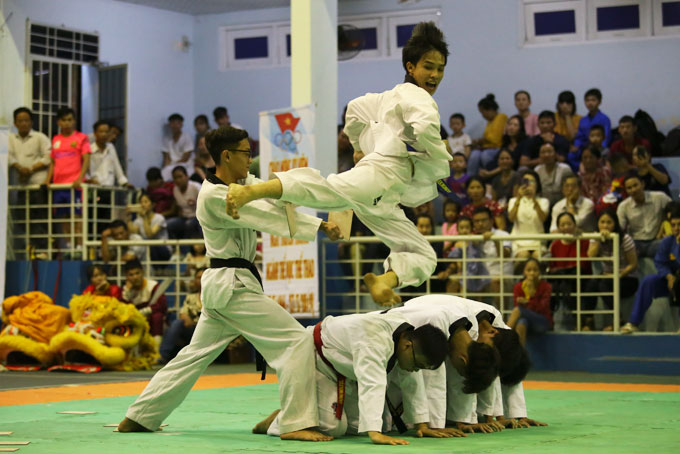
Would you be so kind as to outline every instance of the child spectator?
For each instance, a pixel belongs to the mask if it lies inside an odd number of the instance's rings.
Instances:
[[[514,102],[518,112],[524,122],[526,134],[531,137],[539,134],[538,120],[538,116],[530,112],[531,98],[529,93],[525,90],[518,90],[514,96]]]
[[[458,241],[454,244],[454,248],[448,253],[448,258],[462,259],[465,255],[465,288],[466,292],[479,292],[484,290],[490,284],[491,280],[487,278],[480,279],[475,277],[490,275],[482,259],[484,255],[480,244],[469,241]],[[463,291],[462,268],[463,263],[452,262],[446,270],[439,275],[440,279],[448,278],[446,289],[446,293],[459,293]],[[459,235],[469,235],[473,234],[472,220],[467,217],[460,217],[457,224]],[[456,273],[456,277],[451,276]],[[457,273],[456,270],[462,270]]]
[[[167,240],[169,238],[166,220],[161,214],[154,212],[153,207],[153,202],[147,193],[141,193],[138,199],[138,206],[130,207],[129,212],[138,213],[134,221],[128,223],[128,227],[129,231],[135,234],[139,234],[144,240],[155,239]],[[150,256],[152,261],[166,261],[171,257],[172,253],[169,246],[157,245],[159,246],[150,246]]]
[[[116,220],[111,223],[110,227],[104,230],[101,235],[101,250],[102,260],[107,263],[117,258],[116,247],[110,247],[108,243],[110,237],[116,241],[128,240],[141,241],[144,239],[138,234],[134,233],[129,233],[127,224],[121,220]],[[140,245],[121,247],[121,254],[120,261],[139,260],[144,260],[146,253],[146,248]]]
[[[611,170],[609,165],[602,165],[601,155],[599,147],[589,145],[583,151],[581,157],[581,169],[578,174],[581,180],[581,190],[582,194],[594,203],[598,203],[601,197],[608,192],[611,186],[612,178]]]
[[[200,268],[194,273],[192,293],[188,294],[178,315],[178,318],[171,323],[162,340],[159,350],[161,357],[159,362],[166,363],[175,357],[180,350],[190,342],[192,336],[201,313],[202,308],[201,297],[201,278],[206,268]]]
[[[128,184],[128,180],[123,171],[114,145],[108,141],[110,127],[108,123],[102,119],[93,124],[93,130],[95,141],[90,144],[91,150],[91,154],[89,168],[90,183],[105,186],[114,186],[118,185],[132,187]]]
[[[498,167],[498,171],[491,181],[492,200],[497,201],[502,208],[507,207],[507,202],[513,195],[514,188],[517,182],[517,172],[513,168],[513,155],[508,149],[501,149],[497,157]]]
[[[661,239],[672,234],[671,222],[671,214],[676,211],[680,210],[680,202],[676,201],[671,201],[673,202],[668,203],[664,209],[665,218],[660,227],[657,235],[657,239]]]
[[[121,300],[121,289],[118,285],[109,283],[108,280],[108,267],[97,264],[88,266],[87,271],[87,275],[90,285],[84,289],[83,294],[92,294],[102,296],[109,296]]]
[[[507,119],[506,115],[498,112],[499,107],[493,94],[489,94],[478,102],[478,107],[479,111],[482,116],[487,122],[487,124],[482,138],[474,140],[471,145],[472,150],[468,162],[469,175],[477,175],[480,169],[486,167],[495,157],[501,145]]]
[[[578,176],[572,174],[565,177],[562,181],[562,192],[563,198],[553,206],[551,216],[552,221],[551,223],[550,232],[558,232],[557,219],[560,213],[565,212],[571,213],[575,218],[578,227],[581,231],[589,233],[595,231],[596,225],[594,206],[594,202],[587,198],[582,196],[581,191],[581,182]]]
[[[614,233],[619,234],[620,248],[620,265],[619,269],[620,295],[631,295],[635,293],[638,287],[638,279],[636,275],[638,261],[634,242],[631,236],[622,231],[615,211],[610,209],[602,211],[597,220],[598,231],[601,235],[601,239],[591,239],[588,249],[588,257],[613,257],[613,241],[610,235]],[[595,279],[589,280],[586,292],[596,292],[609,293],[613,292],[613,284],[612,277],[614,269],[612,260],[602,260],[602,279]],[[613,297],[608,295],[601,297],[604,303],[610,310],[613,306]],[[613,328],[609,326],[603,330],[609,331]]]
[[[52,141],[51,162],[45,184],[71,184],[75,189],[74,194],[75,200],[71,201],[71,190],[54,190],[53,204],[81,204],[81,195],[80,186],[83,182],[89,166],[91,151],[87,135],[75,130],[75,111],[68,107],[61,107],[57,113],[57,123],[61,132],[53,137]],[[71,211],[69,207],[62,207],[56,209],[56,216],[62,218],[70,216]],[[79,240],[82,229],[82,224],[79,220],[74,223],[76,239]],[[70,227],[71,223],[67,221],[62,224],[62,233],[70,236],[71,231]],[[79,219],[82,211],[79,206],[75,211],[75,215]],[[67,243],[66,250],[71,247]]]
[[[527,335],[543,335],[551,328],[553,323],[550,302],[552,287],[548,282],[540,278],[541,272],[539,262],[534,258],[529,258],[523,265],[524,280],[516,283],[513,289],[514,308],[507,322],[508,326],[517,332],[522,345],[525,345]]]
[[[549,212],[550,202],[545,198],[541,197],[541,182],[535,171],[528,169],[520,172],[518,189],[516,189],[517,197],[512,197],[508,203],[509,217],[510,222],[514,223],[511,234],[545,234],[544,224]],[[512,243],[514,257],[522,259],[532,256],[538,259],[542,252],[542,246],[540,240],[517,240]]]
[[[465,118],[463,114],[459,113],[453,113],[450,118],[449,125],[452,131],[451,136],[447,139],[453,156],[457,153],[464,153],[466,159],[469,158],[471,149],[470,147],[472,142],[470,136],[463,131],[465,127]]]
[[[168,117],[168,121],[170,130],[170,136],[164,137],[162,147],[163,163],[162,174],[165,181],[172,179],[172,170],[178,166],[182,166],[186,172],[193,171],[194,163],[193,155],[194,147],[193,141],[190,135],[182,131],[184,117],[178,113],[173,113]]]
[[[633,117],[625,115],[619,120],[618,131],[621,137],[621,138],[613,142],[610,147],[610,154],[617,154],[619,153],[624,155],[631,165],[633,162],[633,150],[639,146],[644,146],[647,150],[651,150],[650,142],[646,139],[637,135],[637,129],[635,125]]]
[[[449,164],[451,171],[450,176],[446,179],[446,183],[452,192],[446,196],[462,205],[469,203],[469,200],[466,193],[466,186],[469,176],[466,172],[467,170],[467,159],[464,153],[456,152]]]
[[[547,143],[552,144],[556,152],[556,159],[560,162],[566,162],[569,152],[569,142],[562,136],[554,132],[555,122],[555,116],[553,112],[545,110],[541,112],[538,118],[538,122],[540,134],[529,139],[520,159],[520,166],[532,168],[540,164],[540,160],[539,156],[541,147]]]
[[[670,196],[669,184],[672,182],[668,172],[663,164],[652,164],[649,149],[639,145],[634,148],[633,152],[632,163],[644,185],[645,189],[651,191],[660,191],[665,193]]]
[[[158,213],[162,214],[166,219],[175,215],[176,211],[176,203],[173,194],[174,183],[170,182],[164,182],[160,169],[156,167],[150,167],[146,173],[146,177],[148,184],[146,190],[154,204],[154,210]]]
[[[154,280],[145,278],[144,270],[139,260],[130,260],[125,263],[124,270],[126,275],[126,279],[122,294],[123,301],[127,303],[135,305],[139,312],[147,318],[150,328],[150,333],[158,345],[160,344],[167,310],[167,301],[165,296],[160,288],[160,284]]]
[[[603,127],[604,136],[602,144],[603,148],[609,146],[610,138],[611,123],[609,117],[600,111],[599,108],[602,101],[602,94],[600,90],[596,88],[591,88],[585,94],[584,99],[585,105],[588,111],[587,115],[581,118],[576,137],[574,141],[574,145],[577,150],[581,150],[588,142],[588,136],[593,125],[599,125]]]
[[[451,199],[446,199],[443,204],[443,215],[444,221],[442,227],[442,235],[458,235],[457,227],[457,223],[461,208],[461,205],[457,202]],[[453,246],[453,242],[449,241],[445,241],[443,248],[444,248],[443,255],[447,256],[449,251]]]
[[[173,194],[177,206],[179,210],[179,216],[168,220],[168,230],[172,238],[202,238],[200,226],[196,217],[196,207],[198,194],[202,186],[194,181],[189,180],[186,170],[182,166],[178,166],[173,169],[172,174],[174,183]]]
[[[556,106],[556,121],[555,132],[563,136],[571,143],[572,145],[577,134],[581,116],[576,113],[576,106],[575,95],[569,90],[559,93]]]
[[[199,150],[199,143],[200,139],[204,137],[207,132],[210,131],[210,126],[208,118],[205,114],[200,114],[195,117],[194,122],[194,127],[196,132],[195,137],[194,146],[194,150]]]
[[[506,221],[504,209],[495,201],[486,197],[485,192],[485,186],[480,177],[472,176],[467,180],[466,189],[469,203],[463,207],[461,214],[464,216],[472,218],[472,216],[476,208],[483,206],[487,207],[491,212],[493,216],[493,220],[496,228],[500,230],[505,230],[506,225]]]
[[[551,143],[544,143],[541,147],[539,156],[540,164],[536,166],[535,171],[540,179],[542,190],[542,195],[550,201],[550,207],[562,198],[562,182],[564,178],[572,174],[571,168],[566,164],[557,161],[555,149]]]
[[[605,129],[602,125],[594,124],[591,128],[589,132],[588,139],[588,145],[596,147],[600,150],[603,158],[607,158],[610,154],[610,149],[604,145],[605,135]]]

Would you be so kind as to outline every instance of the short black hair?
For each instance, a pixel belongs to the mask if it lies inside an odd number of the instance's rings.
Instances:
[[[523,94],[524,94],[528,97],[529,101],[531,101],[531,97],[528,91],[521,89],[523,90],[517,90],[519,91],[515,92],[514,97],[516,99],[518,95]]]
[[[125,230],[129,230],[128,229],[126,222],[122,220],[118,219],[117,219],[115,220],[114,220],[110,223],[109,228],[111,229],[119,227],[123,227]]]
[[[634,119],[632,116],[628,115],[623,115],[619,120],[619,124],[624,123],[629,123],[634,125],[635,123]]]
[[[489,387],[498,375],[500,364],[500,356],[499,352],[496,348],[480,342],[473,341],[469,344],[467,352],[468,358],[464,373],[463,392],[466,394],[478,393]]]
[[[422,218],[426,218],[430,221],[430,225],[431,225],[433,229],[433,231],[435,226],[433,218],[429,214],[425,213],[421,213],[416,216],[415,223],[417,224],[418,219]]]
[[[75,118],[75,111],[73,108],[69,107],[61,107],[57,112],[55,117],[59,120],[69,115],[73,115]]]
[[[485,184],[483,180],[477,175],[472,175],[474,176],[470,176],[466,182],[465,187],[466,191],[467,191],[472,182],[477,182],[481,184],[484,189],[485,185]]]
[[[132,270],[137,269],[142,269],[143,271],[143,267],[139,259],[134,258],[136,259],[127,260],[124,265],[124,272],[126,273]]]
[[[426,324],[409,332],[410,338],[416,348],[425,358],[430,368],[435,369],[441,366],[448,353],[449,347],[448,338],[442,330],[430,324]]]
[[[467,164],[468,159],[466,155],[462,152],[455,152],[454,154],[453,152],[452,158],[458,156],[462,156]]]
[[[465,122],[465,118],[463,114],[461,113],[453,113],[450,117],[450,121],[455,118],[456,118],[460,119],[464,124]]]
[[[590,88],[592,89],[587,90],[584,96],[584,99],[590,96],[596,97],[600,103],[602,100],[602,95],[601,91],[597,88]]]
[[[559,214],[556,218],[556,224],[559,225],[559,223],[560,219],[564,216],[568,216],[576,226],[577,224],[576,219],[574,215],[571,213],[567,211],[566,211],[559,213]]]
[[[168,118],[168,122],[172,122],[173,121],[178,120],[183,122],[184,120],[183,116],[181,114],[177,113],[172,113]]]
[[[95,270],[99,270],[102,273],[108,276],[109,268],[107,265],[99,264],[92,264],[87,267],[86,271],[88,282],[92,279]]]
[[[198,114],[194,119],[194,124],[199,123],[197,122],[201,121],[209,125],[209,121],[207,116],[204,114]]]
[[[515,367],[505,374],[500,377],[501,384],[508,386],[513,386],[518,384],[523,381],[531,368],[532,365],[528,351],[524,348],[522,348],[521,353],[515,365]]]
[[[162,174],[160,168],[156,167],[152,167],[148,169],[146,173],[146,177],[147,181],[152,181],[160,179],[162,180],[163,179]]]
[[[221,119],[222,118],[228,116],[228,112],[227,108],[222,106],[217,106],[213,111],[213,116],[215,120]]]
[[[124,133],[124,129],[118,124],[112,121],[110,121],[108,122],[111,129],[113,129],[114,128],[119,130],[122,135]]]
[[[26,107],[18,107],[20,108],[15,109],[13,113],[13,117],[16,122],[16,120],[18,115],[22,113],[27,113],[32,120],[32,114],[31,110]]]
[[[583,152],[588,151],[592,153],[598,160],[601,158],[601,151],[599,147],[593,145],[589,145],[585,147],[584,148],[582,153],[583,155]]]
[[[676,201],[672,201],[668,203],[664,209],[664,211],[669,218],[670,219],[676,219],[680,218],[680,202]]]
[[[483,213],[487,214],[490,220],[492,220],[493,216],[491,211],[487,206],[483,205],[482,206],[478,206],[474,208],[472,215],[472,216]]]
[[[539,120],[545,118],[549,118],[555,121],[555,113],[549,110],[544,110],[539,114],[538,118]]]
[[[141,203],[141,199],[145,197],[149,199],[153,205],[155,203],[148,192],[144,191],[141,191],[137,197],[137,203]]]
[[[98,128],[99,127],[103,125],[111,126],[109,122],[106,120],[99,120],[93,124],[93,132],[96,132]]]
[[[627,172],[624,177],[623,182],[624,186],[624,188],[627,181],[634,178],[639,180],[642,183],[644,183],[642,179],[636,169],[632,169]]]
[[[171,174],[173,174],[174,176],[175,171],[181,171],[184,175],[188,175],[188,174],[184,166],[180,165],[176,165],[172,170]]]
[[[569,173],[564,176],[563,177],[560,184],[560,188],[562,188],[566,182],[570,179],[576,179],[577,181],[578,186],[580,189],[582,181],[581,178],[578,174],[570,173]]]
[[[637,153],[638,157],[647,157],[650,155],[649,151],[646,146],[642,145],[638,145],[634,147],[633,152],[633,153]]]
[[[573,92],[568,90],[566,90],[559,93],[556,106],[556,111],[560,112],[559,111],[559,103],[568,103],[572,105],[572,109],[571,113],[573,116],[576,112],[576,101],[575,96]]]
[[[405,71],[408,63],[416,65],[425,54],[433,50],[438,51],[444,58],[444,63],[446,64],[449,53],[447,44],[444,38],[442,31],[432,22],[420,22],[415,26],[409,39],[402,49],[402,63]]]
[[[462,208],[462,207],[460,202],[456,200],[450,198],[446,198],[443,202],[442,209],[442,214],[448,204],[449,205],[455,205],[457,209],[457,211],[459,214]]]
[[[489,93],[483,98],[478,102],[478,107],[484,110],[496,110],[500,109],[498,104],[495,100],[495,95],[491,93]]]
[[[456,223],[457,227],[461,222],[469,222],[472,226],[472,220],[470,217],[464,216],[459,216],[457,219]]]
[[[218,167],[221,162],[221,155],[222,151],[236,146],[241,141],[249,137],[247,131],[229,126],[222,126],[210,131],[205,136],[205,144],[213,160]]]
[[[498,328],[497,333],[493,338],[493,342],[500,355],[500,359],[499,374],[501,381],[515,369],[521,358],[523,349],[518,334],[513,329]],[[527,260],[524,264],[525,266],[531,260]],[[538,262],[535,258],[532,258],[533,261]]]
[[[590,128],[589,132],[592,132],[593,130],[597,130],[601,132],[604,137],[605,131],[605,130],[603,126],[599,124],[593,124]]]

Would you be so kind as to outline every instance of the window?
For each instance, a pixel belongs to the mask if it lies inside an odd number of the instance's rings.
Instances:
[[[97,34],[84,32],[45,25],[31,23],[29,28],[30,54],[38,56],[52,57],[77,62],[93,63],[99,60],[99,38]]]
[[[680,1],[654,0],[653,8],[654,26],[654,34],[659,35],[676,34],[680,33]]]
[[[642,0],[589,0],[588,5],[588,39],[607,39],[625,37],[650,36],[650,15],[649,2]]]
[[[382,22],[380,18],[367,18],[345,17],[340,17],[338,20],[338,26],[353,31],[352,36],[352,40],[359,39],[363,42],[362,50],[354,58],[373,58],[380,57],[385,55],[384,48],[384,40]],[[342,53],[342,41],[339,36],[339,53]]]
[[[273,27],[271,26],[254,26],[246,29],[230,29],[225,27],[221,29],[222,39],[223,43],[222,48],[223,50],[220,56],[221,70],[263,66],[268,66],[274,63]]]
[[[574,0],[570,1],[525,3],[524,8],[525,34],[525,44],[537,44],[555,42],[583,41],[585,37],[585,9],[582,1]]]
[[[279,64],[290,64],[292,53],[292,37],[289,24],[284,24],[276,26],[276,37],[278,52],[278,60],[277,58]]]
[[[395,57],[400,57],[402,49],[410,37],[414,27],[420,22],[427,21],[431,21],[438,25],[440,12],[435,10],[431,11],[424,11],[419,14],[404,16],[404,15],[388,17],[387,22],[389,49],[389,55]]]

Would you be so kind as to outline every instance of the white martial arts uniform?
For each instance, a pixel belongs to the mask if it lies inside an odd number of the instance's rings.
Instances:
[[[281,405],[281,432],[286,433],[318,425],[316,394],[308,392],[314,385],[314,347],[311,337],[297,321],[275,301],[265,296],[257,278],[246,268],[210,268],[203,273],[201,298],[203,305],[201,316],[189,345],[180,351],[178,355],[154,376],[143,392],[128,410],[126,416],[151,430],[156,430],[164,419],[182,402],[200,375],[238,334],[242,334],[277,372]],[[226,214],[226,198],[228,186],[214,175],[210,175],[203,183],[197,202],[197,216],[203,230],[207,255],[211,258],[242,258],[251,262],[255,258],[257,237],[255,229],[278,235],[288,232],[285,210],[268,200],[255,201],[240,209],[240,219],[235,220]],[[315,239],[321,220],[307,215],[298,214],[296,239],[311,241]],[[258,181],[250,175],[242,184],[252,184]]]
[[[393,270],[399,279],[398,287],[419,285],[432,275],[436,266],[437,257],[433,249],[407,218],[398,204],[417,206],[437,197],[435,181],[449,176],[448,162],[451,158],[440,136],[440,119],[436,103],[426,91],[413,84],[403,83],[391,90],[378,94],[368,94],[350,101],[347,111],[345,131],[355,148],[364,152],[365,156],[353,169],[323,178],[317,169],[301,168],[275,174],[283,184],[281,200],[321,210],[335,211],[353,209],[359,220],[389,247],[391,251],[384,265],[386,271]]]
[[[372,314],[355,314],[337,317],[328,316],[321,323],[322,352],[337,372],[346,378],[342,420],[338,420],[333,406],[337,403],[337,374],[317,355],[316,359],[318,400],[319,404],[319,426],[322,431],[336,437],[346,433],[381,432],[384,424],[382,419],[388,380],[395,374],[402,388],[412,392],[418,391],[424,394],[404,401],[404,419],[410,423],[423,422],[428,413],[423,386],[416,383],[420,375],[402,370],[396,363],[396,347],[400,333],[413,328],[401,314]],[[279,435],[278,416],[269,427],[268,434]]]

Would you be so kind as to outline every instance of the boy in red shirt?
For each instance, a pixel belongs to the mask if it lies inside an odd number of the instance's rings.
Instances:
[[[51,161],[47,179],[44,184],[71,184],[74,189],[75,203],[81,203],[81,195],[80,186],[84,180],[89,164],[91,151],[87,135],[75,130],[75,113],[73,109],[68,107],[63,107],[57,111],[57,123],[60,129],[60,133],[54,136],[52,142]],[[53,194],[53,204],[71,204],[71,189],[55,190]],[[56,217],[68,217],[71,212],[69,207],[56,208]],[[70,237],[70,222],[62,222],[62,233]],[[77,221],[74,225],[77,242],[79,241],[82,225]],[[81,208],[77,207],[75,211],[76,218],[80,218]]]

